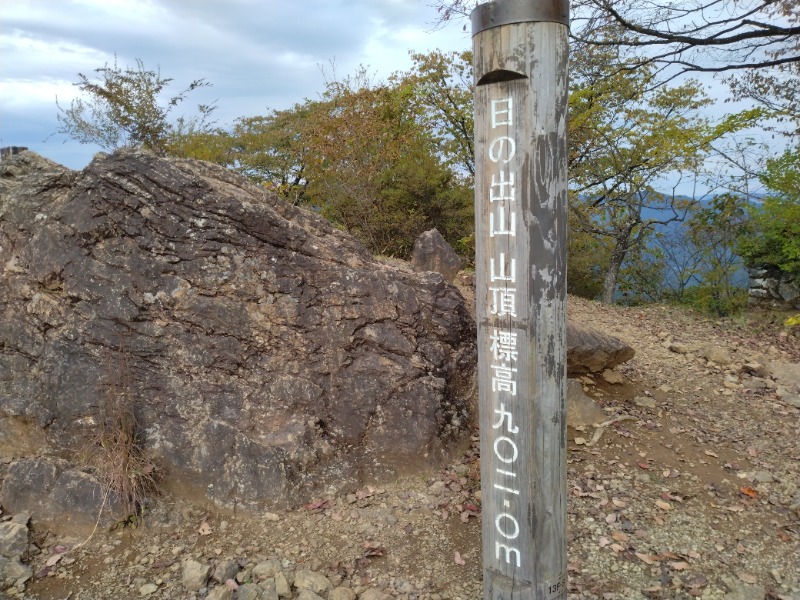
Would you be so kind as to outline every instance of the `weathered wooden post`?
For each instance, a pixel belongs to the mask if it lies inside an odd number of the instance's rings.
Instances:
[[[478,322],[484,600],[566,600],[566,358],[567,117],[569,0],[499,0],[478,6],[472,14],[475,77],[476,227],[476,299]]]

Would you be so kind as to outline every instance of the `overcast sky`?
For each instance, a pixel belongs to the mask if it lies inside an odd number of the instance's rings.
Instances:
[[[0,0],[0,146],[24,146],[71,168],[82,169],[100,148],[63,140],[63,136],[48,137],[58,129],[56,99],[65,107],[76,94],[77,73],[89,74],[106,63],[113,65],[116,54],[118,66],[134,66],[138,57],[148,69],[160,68],[162,76],[175,79],[168,90],[177,93],[195,79],[204,78],[214,87],[195,91],[187,98],[187,108],[216,100],[218,125],[229,125],[236,117],[264,114],[270,109],[283,109],[306,98],[317,98],[325,83],[320,68],[330,69],[332,61],[339,76],[350,74],[362,63],[380,78],[411,66],[407,51],[456,50],[471,48],[471,40],[460,24],[432,33],[431,27],[437,13],[421,0]]]

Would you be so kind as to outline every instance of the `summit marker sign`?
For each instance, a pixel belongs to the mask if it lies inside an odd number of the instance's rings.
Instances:
[[[566,314],[568,1],[500,0],[480,5],[472,12],[475,91],[476,209],[476,307],[478,322],[484,600],[543,600],[566,599]]]

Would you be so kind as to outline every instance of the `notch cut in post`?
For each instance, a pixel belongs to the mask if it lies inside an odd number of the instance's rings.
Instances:
[[[527,77],[525,74],[505,69],[497,69],[499,70],[492,71],[483,75],[476,85],[479,86],[495,83],[500,83],[506,81],[510,81],[518,79],[526,79]]]

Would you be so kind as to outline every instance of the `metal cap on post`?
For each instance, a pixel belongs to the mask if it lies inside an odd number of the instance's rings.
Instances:
[[[480,415],[484,600],[566,600],[566,375],[567,69],[569,5],[566,0],[500,0],[478,6],[472,13],[475,92],[476,309],[478,324],[478,378]]]
[[[535,22],[553,22],[569,26],[569,0],[532,1],[528,0],[499,0],[478,5],[471,13],[472,35],[474,36],[484,30],[509,24]]]

